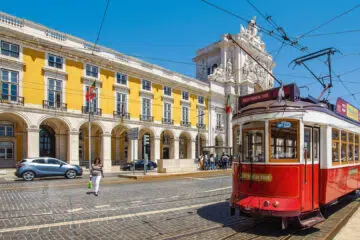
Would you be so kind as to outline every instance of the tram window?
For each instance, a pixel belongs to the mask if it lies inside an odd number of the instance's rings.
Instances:
[[[340,152],[340,144],[339,137],[340,139],[339,130],[337,129],[332,129],[332,160],[333,164],[339,164],[340,162],[339,158]]]
[[[244,151],[244,156],[243,161],[248,162],[264,162],[265,160],[264,139],[264,130],[257,129],[255,130],[248,130],[243,130],[244,145],[243,143]]]
[[[348,143],[347,134],[348,136],[347,132],[343,131],[341,131],[341,163],[343,164],[347,164],[348,162]]]
[[[348,133],[348,161],[352,163],[354,160],[354,134],[352,133]]]
[[[298,134],[298,121],[280,120],[270,121],[270,136],[271,160],[288,160],[292,161],[298,159],[298,148],[297,144]]]
[[[304,128],[304,148],[306,151],[306,155],[304,151],[304,156],[307,161],[310,160],[311,160],[311,147],[312,143],[311,145],[312,140],[311,137],[311,133],[312,129],[310,128]]]
[[[359,135],[355,135],[355,141],[354,158],[357,163],[359,160]]]
[[[319,136],[320,138],[319,133],[319,129],[313,129],[313,151],[314,151],[313,153],[314,161],[318,161],[319,159]]]

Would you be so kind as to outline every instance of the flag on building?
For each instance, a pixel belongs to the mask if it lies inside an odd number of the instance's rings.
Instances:
[[[92,85],[91,85],[86,93],[86,101],[88,102],[92,100],[92,99],[96,97],[95,88],[95,80]]]
[[[227,98],[226,109],[225,107],[226,113],[226,114],[230,114],[231,112],[231,107],[230,94],[229,94]]]

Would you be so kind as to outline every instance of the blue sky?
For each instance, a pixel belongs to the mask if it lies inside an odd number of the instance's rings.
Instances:
[[[190,76],[195,76],[195,66],[191,64],[196,50],[220,39],[221,35],[228,32],[235,33],[240,30],[240,24],[247,25],[243,21],[220,11],[198,0],[184,0],[180,1],[158,0],[151,1],[139,0],[111,0],[109,8],[101,34],[99,44],[109,47],[126,54],[147,57],[144,60]],[[94,42],[106,4],[106,0],[74,0],[51,1],[35,0],[31,1],[23,0],[14,0],[1,2],[1,11],[42,24],[46,26]],[[313,0],[292,1],[284,0],[271,1],[261,0],[251,1],[266,15],[270,15],[278,25],[285,29],[288,35],[294,37],[299,36],[358,4],[358,1],[345,0],[341,1]],[[313,51],[329,47],[334,47],[340,50],[343,55],[337,54],[332,58],[334,72],[339,75],[360,67],[360,32],[358,32],[321,36],[311,36],[300,39],[300,43]],[[282,43],[264,34],[263,35],[267,50],[273,53],[277,65],[274,70],[276,76],[286,82],[295,82],[299,85],[308,85],[311,90],[302,89],[302,96],[309,94],[317,97],[321,91],[321,87],[303,67],[299,66],[294,69],[288,66],[291,60],[304,54],[289,46],[284,47],[277,53]],[[354,105],[360,107],[360,71],[355,71],[341,77],[344,83],[352,93],[359,93],[356,97],[357,101],[353,98],[337,78],[329,98],[333,103],[339,95]],[[310,34],[321,34],[360,29],[360,7]],[[223,7],[247,19],[257,16],[258,24],[268,29],[273,28],[244,0],[208,0],[213,3]],[[326,73],[325,65],[319,61],[315,61],[310,64],[316,73]],[[173,63],[155,60],[149,58],[168,59],[190,64]]]

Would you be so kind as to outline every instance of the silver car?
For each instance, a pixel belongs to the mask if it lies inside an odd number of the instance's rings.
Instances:
[[[16,169],[15,176],[22,178],[26,181],[32,181],[36,177],[45,177],[60,176],[64,176],[69,179],[73,179],[77,176],[81,176],[83,172],[81,167],[77,165],[72,165],[58,159],[49,157],[40,157],[38,158],[28,158],[23,160],[16,165]]]

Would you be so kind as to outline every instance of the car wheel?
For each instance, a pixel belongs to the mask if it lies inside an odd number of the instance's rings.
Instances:
[[[26,181],[32,181],[35,177],[35,173],[32,171],[25,171],[22,175],[23,179]]]
[[[69,170],[65,173],[65,177],[69,179],[73,179],[76,178],[76,174],[77,175],[75,170],[71,169]]]

